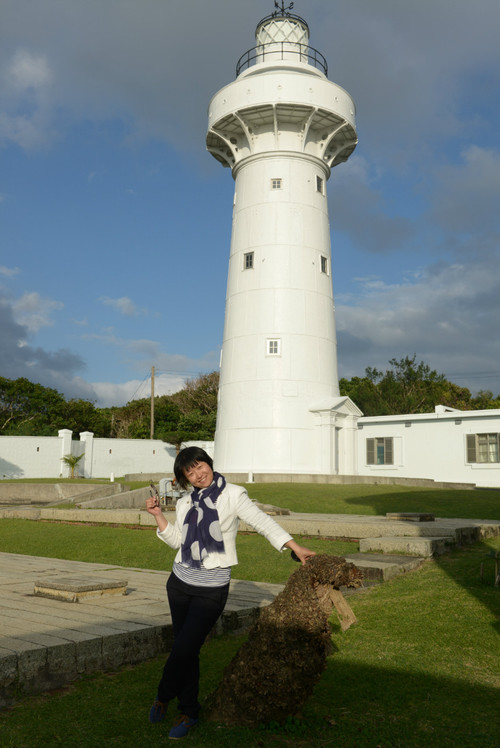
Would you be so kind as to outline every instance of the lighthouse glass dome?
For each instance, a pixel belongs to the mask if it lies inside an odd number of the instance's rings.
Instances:
[[[264,62],[291,61],[314,65],[326,75],[328,70],[326,60],[320,52],[309,46],[309,28],[304,19],[294,15],[278,16],[273,14],[260,21],[255,32],[256,46],[245,53],[238,61],[236,68],[236,76],[252,65]]]

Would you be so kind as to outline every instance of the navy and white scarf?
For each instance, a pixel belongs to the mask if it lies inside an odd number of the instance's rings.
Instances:
[[[186,514],[182,530],[181,553],[182,564],[194,568],[200,568],[203,561],[210,552],[216,552],[223,553],[225,549],[216,506],[216,502],[226,483],[225,477],[214,471],[214,479],[209,487],[202,489],[194,489],[191,495],[193,505]]]

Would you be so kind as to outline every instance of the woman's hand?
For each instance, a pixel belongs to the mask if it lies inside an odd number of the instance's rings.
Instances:
[[[159,531],[162,532],[168,527],[168,523],[163,514],[161,506],[158,497],[151,497],[146,500],[146,508],[147,512],[154,516],[158,527]]]
[[[286,542],[285,547],[287,547],[294,552],[302,564],[304,566],[308,559],[316,555],[317,554],[313,551],[296,543],[296,541],[293,540]]]
[[[157,497],[151,497],[146,500],[146,510],[154,516],[162,515],[162,510],[159,501]]]

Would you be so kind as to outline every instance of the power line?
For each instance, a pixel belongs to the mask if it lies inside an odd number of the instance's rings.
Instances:
[[[449,372],[445,375],[448,377],[474,378],[500,378],[500,371],[487,371],[485,372],[474,372],[468,373],[461,372],[459,373]]]
[[[139,391],[141,387],[143,387],[147,380],[148,380],[150,376],[149,372],[140,383],[136,389],[136,390],[130,400],[134,400],[138,391]]]

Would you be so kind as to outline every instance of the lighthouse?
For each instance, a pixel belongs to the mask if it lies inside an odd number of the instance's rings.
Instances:
[[[220,472],[289,475],[348,473],[350,459],[342,445],[346,433],[353,429],[357,408],[339,393],[327,185],[332,168],[346,161],[356,146],[355,106],[347,91],[328,79],[327,63],[322,54],[309,45],[309,26],[303,19],[275,1],[276,11],[257,23],[254,46],[237,62],[236,79],[217,92],[209,104],[207,150],[224,166],[231,169],[235,184],[231,235],[214,459]]]

